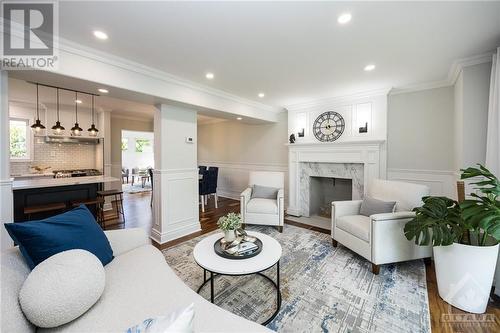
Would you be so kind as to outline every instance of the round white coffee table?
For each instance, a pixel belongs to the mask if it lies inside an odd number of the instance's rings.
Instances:
[[[277,292],[277,308],[273,315],[261,324],[266,325],[277,315],[281,307],[280,274],[279,262],[282,254],[282,248],[278,241],[271,237],[262,233],[257,232],[247,231],[249,235],[256,237],[262,241],[262,249],[260,253],[253,257],[245,259],[227,259],[217,255],[214,249],[214,243],[225,235],[222,233],[217,233],[209,236],[203,239],[194,247],[193,254],[195,261],[200,267],[204,269],[204,282],[197,290],[198,294],[209,281],[210,283],[210,301],[214,304],[214,278],[219,275],[234,276],[239,276],[255,274],[259,275],[265,278],[273,284]],[[274,266],[276,265],[277,274],[276,278],[276,282],[261,272],[265,271]],[[207,280],[207,270],[211,274]]]

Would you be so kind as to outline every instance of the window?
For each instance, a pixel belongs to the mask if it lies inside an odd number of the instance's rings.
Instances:
[[[122,138],[121,143],[121,150],[124,151],[128,150],[128,140],[129,142],[128,138]]]
[[[25,119],[17,119],[11,118],[9,122],[10,134],[10,156],[11,160],[31,160],[31,134],[29,124],[29,120]]]
[[[151,141],[147,139],[136,139],[136,152],[141,152],[139,153],[146,152],[152,152],[152,148]]]

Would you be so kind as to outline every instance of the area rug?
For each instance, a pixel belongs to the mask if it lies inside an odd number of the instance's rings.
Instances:
[[[345,247],[332,247],[329,235],[289,225],[285,225],[283,234],[270,227],[250,227],[249,229],[265,233],[277,239],[283,248],[283,254],[280,264],[282,303],[281,309],[277,316],[267,327],[277,332],[430,332],[430,326],[425,269],[424,263],[420,260],[382,266],[378,276],[371,274],[371,264]],[[262,277],[253,275],[242,277],[218,277],[215,281],[215,304],[240,316],[256,322],[262,322],[273,313],[276,305],[276,296],[272,285]],[[166,260],[180,278],[191,288],[196,291],[203,281],[203,270],[194,261],[192,251],[196,243],[205,236],[200,236],[163,251]],[[264,272],[274,280],[276,276],[276,267]],[[209,287],[205,287],[201,295],[209,300]]]
[[[131,183],[122,185],[122,190],[127,193],[133,194],[137,193],[150,192],[152,191],[152,189],[149,183],[145,184],[144,189],[142,186],[141,182],[137,182],[132,185]]]

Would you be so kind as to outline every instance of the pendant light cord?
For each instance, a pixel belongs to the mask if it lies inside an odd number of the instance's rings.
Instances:
[[[94,116],[95,108],[94,99],[94,95],[92,95],[92,124],[94,124]]]
[[[56,91],[57,101],[57,120],[59,123],[60,118],[59,120],[59,91],[58,87]]]
[[[39,86],[38,84],[36,85],[37,99],[36,97],[37,105],[37,120],[39,120]]]
[[[76,123],[78,123],[78,101],[77,103],[78,98],[78,94],[79,93],[75,92],[75,103]]]

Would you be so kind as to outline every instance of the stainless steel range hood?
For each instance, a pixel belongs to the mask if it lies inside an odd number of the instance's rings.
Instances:
[[[101,138],[97,137],[87,137],[79,136],[81,137],[73,136],[61,136],[51,135],[48,135],[44,136],[36,136],[37,139],[41,139],[42,140],[46,143],[69,144],[87,144],[91,145],[91,144],[95,145],[100,143]]]

